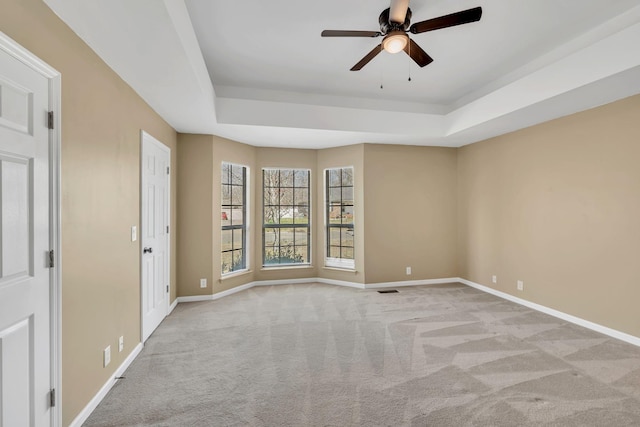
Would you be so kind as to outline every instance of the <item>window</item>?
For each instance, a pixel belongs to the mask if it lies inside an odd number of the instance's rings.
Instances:
[[[221,209],[221,267],[222,275],[247,268],[246,244],[247,218],[246,214],[247,196],[246,186],[247,178],[247,167],[223,162],[221,176],[221,192],[222,196]]]
[[[342,168],[331,169],[325,170],[325,201],[326,209],[325,213],[326,227],[326,258],[325,265],[331,267],[355,269],[354,256],[354,202],[353,167]]]
[[[263,169],[263,266],[272,266],[310,263],[310,171],[295,169]]]

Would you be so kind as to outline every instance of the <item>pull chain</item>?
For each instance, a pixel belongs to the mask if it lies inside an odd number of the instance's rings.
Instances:
[[[384,88],[383,84],[384,78],[384,61],[381,61],[380,74],[380,89],[383,90]],[[382,44],[380,45],[381,49],[381,54],[383,49],[382,47]]]
[[[408,61],[408,81],[411,82],[411,61]],[[411,43],[409,40],[408,52],[410,57],[411,57]]]

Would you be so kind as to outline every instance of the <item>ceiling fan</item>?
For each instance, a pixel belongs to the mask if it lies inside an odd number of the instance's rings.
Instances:
[[[481,20],[482,8],[478,7],[415,23],[410,25],[412,13],[409,7],[409,0],[391,0],[390,7],[382,11],[379,17],[380,31],[328,30],[322,31],[321,37],[374,37],[384,36],[382,42],[373,49],[351,68],[351,71],[357,71],[361,69],[384,49],[390,53],[397,53],[403,50],[422,68],[434,60],[418,45],[408,37],[407,32],[417,34],[473,22]]]

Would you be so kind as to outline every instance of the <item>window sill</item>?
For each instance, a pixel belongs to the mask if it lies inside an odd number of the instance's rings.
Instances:
[[[272,266],[263,266],[260,271],[270,271],[298,269],[313,269],[314,267],[315,266],[308,264],[304,264],[306,265],[292,265],[276,266],[270,267]]]
[[[326,270],[337,271],[349,273],[357,274],[357,270],[350,268],[345,268],[329,266],[324,266],[323,269]]]
[[[225,281],[225,280],[241,276],[252,273],[253,271],[249,269],[244,269],[246,270],[241,270],[232,272],[221,276],[219,280],[221,282]]]

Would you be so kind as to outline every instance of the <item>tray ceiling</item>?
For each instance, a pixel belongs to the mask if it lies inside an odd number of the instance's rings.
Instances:
[[[348,70],[381,40],[368,38],[320,38],[322,29],[378,30],[378,14],[390,4],[383,0],[327,0],[323,2],[171,0],[117,0],[107,1],[45,0],[47,4],[176,130],[187,133],[210,133],[258,146],[317,148],[364,142],[452,146],[463,145],[640,93],[640,2],[636,0],[524,0],[507,2],[496,0],[411,0],[414,22],[481,5],[484,13],[479,22],[411,36],[435,61],[421,69],[402,52],[394,55],[383,52],[359,72]]]

